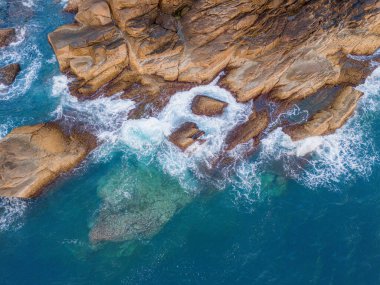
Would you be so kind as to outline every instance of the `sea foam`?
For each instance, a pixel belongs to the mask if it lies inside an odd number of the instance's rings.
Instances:
[[[10,229],[15,230],[22,226],[22,218],[25,211],[26,211],[28,202],[15,198],[0,198],[0,232],[5,231]]]
[[[104,143],[97,156],[105,157],[115,150],[122,150],[128,155],[133,154],[150,163],[159,163],[165,172],[177,178],[186,189],[192,190],[197,189],[199,180],[214,180],[207,170],[212,170],[212,163],[223,148],[226,136],[233,127],[247,119],[252,109],[252,105],[238,103],[230,93],[217,85],[217,80],[208,85],[199,86],[187,91],[179,92],[172,96],[168,104],[156,117],[128,120],[126,115],[136,106],[133,101],[121,99],[119,95],[81,102],[68,94],[66,76],[54,77],[52,96],[61,96],[61,102],[56,116],[70,118],[95,126],[96,134]],[[231,185],[236,189],[241,189],[247,196],[252,191],[259,197],[261,186],[261,177],[273,172],[295,180],[309,188],[326,187],[330,189],[336,189],[340,183],[352,181],[359,177],[368,177],[371,173],[374,164],[379,158],[370,134],[370,130],[372,121],[368,119],[379,106],[377,98],[380,86],[380,69],[376,69],[363,85],[357,88],[365,93],[359,104],[358,109],[345,126],[333,134],[321,137],[312,137],[295,143],[279,128],[266,134],[254,159],[244,160],[239,159],[233,166],[223,173],[223,180],[214,184],[220,189]],[[167,137],[183,123],[188,121],[196,123],[201,130],[205,131],[205,144],[196,143],[183,152],[169,142]],[[197,116],[191,112],[191,103],[194,97],[201,94],[224,101],[229,104],[222,116],[214,117]],[[296,106],[281,116],[279,120],[294,118],[303,122],[307,117],[308,113]],[[233,155],[239,157],[244,151],[244,145],[234,150]],[[278,164],[282,165],[279,173]],[[276,170],[272,165],[276,163]]]

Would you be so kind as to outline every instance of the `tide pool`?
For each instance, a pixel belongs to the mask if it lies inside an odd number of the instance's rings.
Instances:
[[[0,66],[19,61],[22,70],[10,90],[0,86],[0,138],[4,137],[14,127],[59,119],[69,124],[82,124],[97,136],[102,143],[81,166],[49,186],[39,198],[28,200],[0,198],[0,284],[322,284],[380,284],[380,165],[378,157],[380,145],[379,117],[380,69],[376,70],[359,89],[365,93],[353,118],[335,134],[294,143],[279,128],[267,134],[258,152],[248,159],[240,156],[242,149],[237,149],[233,155],[239,159],[230,167],[211,172],[212,157],[220,151],[224,136],[234,123],[246,120],[252,106],[237,103],[228,91],[218,86],[218,78],[209,84],[176,94],[157,117],[134,120],[126,120],[127,113],[134,108],[134,102],[120,99],[118,95],[81,102],[69,95],[68,88],[69,79],[61,74],[46,35],[59,26],[73,21],[73,15],[63,12],[63,1],[40,0],[0,0],[0,27],[12,26],[17,28],[18,41],[0,51]],[[192,146],[189,155],[181,152],[166,141],[174,127],[190,119],[194,120],[209,135],[207,144]],[[224,117],[211,119],[198,118],[191,113],[189,104],[194,96],[201,93],[230,103]],[[280,118],[302,121],[305,117],[305,111],[295,106]],[[124,224],[139,226],[132,233],[125,230]]]

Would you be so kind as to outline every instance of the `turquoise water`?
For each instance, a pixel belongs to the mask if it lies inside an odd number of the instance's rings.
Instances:
[[[0,65],[19,61],[23,70],[10,90],[0,87],[0,137],[5,136],[13,127],[57,119],[72,123],[84,123],[104,143],[73,173],[64,176],[48,188],[39,198],[27,201],[0,198],[0,284],[372,284],[380,284],[380,164],[377,158],[380,146],[379,117],[380,70],[376,70],[363,86],[358,87],[366,93],[354,117],[338,134],[294,144],[278,129],[266,135],[259,152],[247,160],[240,159],[233,167],[213,173],[207,171],[210,158],[220,147],[221,141],[217,139],[224,136],[231,122],[243,120],[251,107],[237,104],[229,93],[213,84],[175,95],[167,107],[157,118],[125,121],[126,114],[134,106],[133,102],[120,100],[117,96],[88,102],[78,102],[69,96],[67,90],[68,79],[60,73],[52,51],[46,39],[47,33],[61,25],[72,21],[73,15],[62,13],[62,2],[36,0],[32,1],[0,0],[0,26],[16,26],[20,36],[16,43],[0,52]],[[167,143],[165,138],[173,127],[190,118],[195,120],[210,136],[212,142],[192,149],[192,156],[184,155]],[[231,102],[226,114],[221,120],[209,120],[193,117],[188,110],[188,103],[199,92]],[[142,220],[157,221],[134,236],[122,229],[123,224]],[[96,242],[94,238],[98,227],[108,230],[115,241]],[[295,108],[283,116],[302,120],[306,112]]]

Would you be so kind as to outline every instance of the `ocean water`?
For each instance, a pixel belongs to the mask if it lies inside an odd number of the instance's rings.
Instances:
[[[353,118],[337,133],[321,138],[311,138],[294,144],[279,128],[267,133],[258,152],[247,160],[241,157],[245,145],[233,152],[238,161],[229,167],[215,173],[211,171],[213,158],[221,149],[224,137],[233,124],[246,119],[252,106],[237,103],[229,92],[219,87],[217,77],[211,84],[174,95],[163,111],[155,118],[126,121],[126,115],[134,106],[134,102],[120,99],[117,95],[92,101],[79,102],[68,94],[68,78],[61,74],[47,39],[47,34],[62,24],[72,22],[74,16],[61,11],[65,1],[44,0],[0,0],[0,27],[13,26],[17,28],[18,40],[0,52],[0,66],[19,61],[22,70],[11,88],[0,87],[0,137],[4,137],[14,127],[57,119],[72,123],[83,123],[103,142],[81,166],[49,186],[40,197],[30,200],[0,199],[0,284],[322,284],[380,284],[380,130],[380,69],[376,69],[359,89],[365,93]],[[167,142],[166,138],[177,125],[192,119],[207,133],[207,143],[193,146],[185,155]],[[229,102],[226,112],[221,118],[202,118],[191,114],[189,103],[196,94],[204,94]],[[302,121],[308,115],[305,110],[295,107],[280,118]],[[143,226],[137,234],[126,231],[123,225],[142,222]],[[99,234],[99,230],[108,232],[114,241]]]

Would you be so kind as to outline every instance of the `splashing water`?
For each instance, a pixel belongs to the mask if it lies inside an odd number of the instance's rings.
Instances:
[[[27,208],[27,202],[16,198],[0,198],[0,232],[11,229],[16,230],[22,226],[22,217]]]
[[[353,117],[349,120],[347,124],[333,134],[321,137],[311,137],[294,143],[279,127],[262,140],[262,146],[255,165],[255,174],[249,171],[250,165],[244,162],[237,170],[239,179],[245,176],[247,180],[257,181],[262,174],[272,170],[272,164],[279,161],[282,166],[282,170],[285,175],[312,189],[323,187],[330,189],[339,189],[338,184],[351,182],[360,177],[369,177],[375,164],[380,159],[374,144],[370,129],[373,122],[371,118],[379,106],[380,68],[377,68],[364,84],[358,87],[364,94]],[[256,187],[252,188],[254,197],[260,194],[260,183],[256,183]],[[242,189],[247,190],[244,184],[249,182],[243,182]]]

